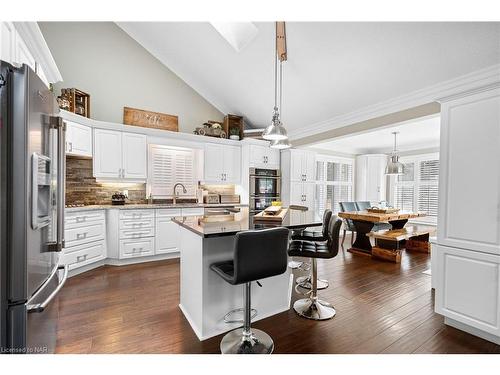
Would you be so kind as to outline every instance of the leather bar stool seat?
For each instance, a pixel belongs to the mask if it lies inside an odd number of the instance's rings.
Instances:
[[[324,211],[322,221],[323,225],[321,231],[306,228],[306,229],[296,232],[292,236],[292,240],[308,241],[321,242],[327,241],[328,237],[328,224],[332,215],[332,211],[328,209]],[[296,284],[300,285],[303,289],[312,289],[311,274],[307,275],[296,278]],[[328,288],[329,285],[328,280],[318,279],[317,282],[317,289],[321,290]],[[290,252],[291,248],[289,251],[289,256],[303,256],[301,255],[296,255]],[[308,268],[306,269],[310,269],[309,264],[307,264]]]
[[[236,285],[245,284],[244,325],[227,333],[223,338],[220,344],[222,354],[270,354],[274,348],[274,342],[268,334],[258,329],[251,329],[251,282],[282,274],[287,270],[287,253],[289,238],[289,230],[285,228],[272,228],[270,229],[245,231],[236,234],[233,252],[233,259],[214,263],[210,267],[213,271],[229,284]]]
[[[324,320],[332,318],[336,313],[335,309],[330,303],[320,300],[317,295],[317,259],[330,259],[334,257],[338,254],[339,246],[339,237],[340,229],[342,225],[342,221],[335,216],[331,216],[328,226],[328,240],[324,242],[318,242],[295,240],[290,243],[289,248],[289,255],[295,256],[308,257],[312,259],[312,286],[310,294],[308,298],[300,299],[295,302],[293,306],[297,314],[306,318],[316,320]]]

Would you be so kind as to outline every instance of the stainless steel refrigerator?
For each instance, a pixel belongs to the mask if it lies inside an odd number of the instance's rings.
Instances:
[[[66,280],[68,269],[59,265],[59,255],[64,245],[64,224],[65,124],[59,116],[55,98],[48,88],[28,66],[13,66],[4,62],[0,62],[0,234],[0,284],[1,352],[30,353],[40,353],[53,352],[55,347],[58,308],[56,295]]]

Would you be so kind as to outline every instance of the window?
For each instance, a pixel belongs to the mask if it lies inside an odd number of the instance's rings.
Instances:
[[[393,179],[392,202],[394,206],[403,210],[418,211],[424,212],[428,215],[421,220],[423,221],[437,223],[438,207],[438,191],[439,169],[439,154],[427,154],[401,158],[401,161],[404,165],[405,173]]]
[[[182,149],[176,149],[158,145],[152,145],[150,148],[150,158],[151,162],[149,167],[148,180],[148,191],[156,198],[168,198],[173,196],[173,188],[176,183],[182,183],[186,188],[187,192],[185,195],[180,187],[178,190],[178,195],[194,196],[196,191],[196,184],[194,172],[194,154],[192,150]]]
[[[340,209],[339,202],[352,200],[353,192],[353,159],[328,157],[329,156],[318,156],[318,160],[316,166],[316,210],[321,213],[326,209],[330,209],[336,214]]]

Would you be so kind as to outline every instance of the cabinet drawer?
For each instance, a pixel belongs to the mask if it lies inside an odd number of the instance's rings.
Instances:
[[[77,268],[96,262],[105,258],[106,256],[106,252],[105,241],[102,240],[78,246],[77,246],[64,250],[63,259],[63,263],[69,265],[69,270]]]
[[[128,210],[124,209],[126,210],[120,210],[120,219],[139,219],[154,218],[154,209],[133,210]]]
[[[126,239],[120,241],[120,259],[127,258],[154,255],[154,238],[145,238],[147,239],[134,240]]]
[[[204,208],[202,207],[198,208],[182,208],[182,216],[202,216],[204,213]]]
[[[65,225],[68,227],[86,226],[90,223],[93,223],[97,221],[105,221],[105,214],[103,210],[99,210],[97,211],[89,211],[67,212],[65,214]]]
[[[154,219],[152,218],[146,218],[144,219],[140,219],[132,220],[126,219],[120,220],[120,229],[134,229],[153,228],[154,226]]]
[[[154,237],[155,233],[154,227],[149,227],[151,228],[131,229],[120,229],[120,239],[130,238],[133,239],[137,239],[149,237]]]
[[[156,212],[156,217],[177,217],[182,215],[181,213],[181,209],[157,209]]]
[[[84,226],[80,226],[72,228],[65,228],[65,247],[70,247],[82,244],[99,240],[103,240],[105,236],[105,222],[101,221],[93,224],[88,224]]]

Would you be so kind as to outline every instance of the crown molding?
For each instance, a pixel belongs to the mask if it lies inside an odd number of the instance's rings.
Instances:
[[[37,23],[35,22],[13,22],[14,26],[35,60],[42,68],[45,76],[50,83],[56,83],[64,80],[63,79],[49,48]]]
[[[373,105],[342,115],[323,121],[304,126],[303,128],[295,130],[289,132],[289,136],[292,141],[311,136],[334,129],[347,126],[364,121],[434,102],[440,102],[458,95],[462,95],[475,91],[479,91],[493,87],[500,84],[500,64],[496,64],[486,68],[442,82],[438,84]]]

